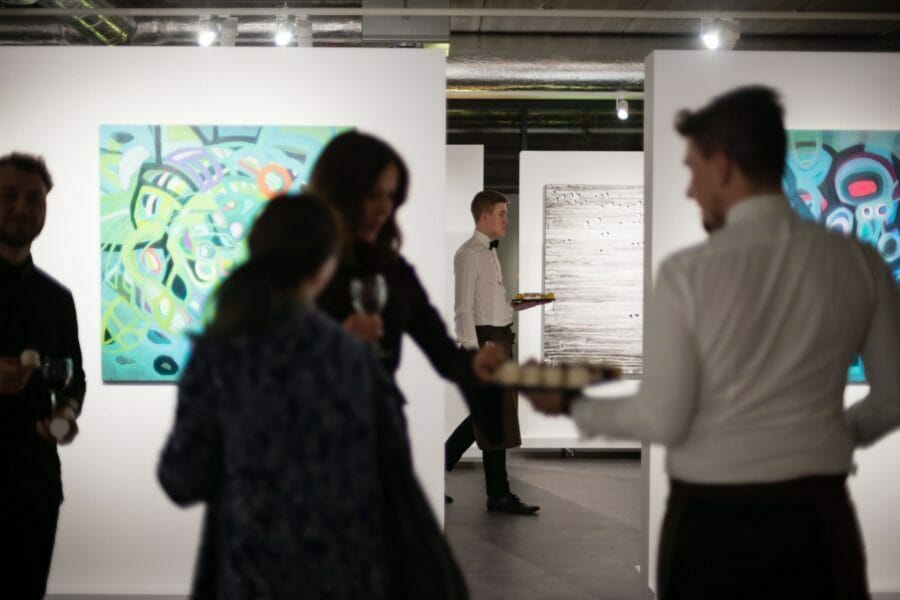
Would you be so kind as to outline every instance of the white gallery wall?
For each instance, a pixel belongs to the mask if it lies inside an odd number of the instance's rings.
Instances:
[[[644,185],[644,160],[642,152],[593,152],[525,151],[520,154],[519,212],[519,291],[524,292],[544,292],[544,186],[559,184],[584,185]],[[577,430],[570,419],[544,416],[533,410],[523,396],[519,404],[519,414],[524,446],[546,446],[606,448],[639,448],[639,443],[603,438],[580,440]],[[518,312],[518,325],[519,361],[524,362],[530,359],[542,360],[543,306]],[[615,393],[628,393],[636,389],[637,380],[628,380],[615,385]],[[606,391],[598,389],[596,395]]]
[[[453,260],[457,249],[473,235],[474,223],[470,210],[471,200],[484,187],[484,147],[480,145],[448,145],[446,156],[446,191],[445,266],[448,276],[442,313],[452,337],[456,339],[454,331],[454,297]],[[453,384],[446,383],[444,426],[444,439],[449,436],[459,423],[468,416],[469,412],[457,387]]]
[[[48,198],[47,226],[34,247],[35,262],[72,289],[76,302],[88,390],[79,439],[61,451],[65,495],[49,588],[50,593],[108,593],[183,594],[189,589],[201,514],[198,508],[184,512],[168,502],[155,480],[155,466],[174,414],[175,387],[171,385],[104,385],[100,380],[99,126],[105,124],[348,125],[385,137],[407,159],[411,174],[410,200],[399,212],[405,239],[404,250],[437,305],[443,304],[448,277],[444,244],[434,244],[434,233],[445,229],[445,58],[440,51],[270,48],[37,48],[0,48],[0,154],[13,150],[44,154],[57,185]],[[399,379],[409,401],[407,412],[417,471],[435,510],[442,514],[444,422],[441,381],[415,346],[406,342]]]
[[[696,109],[721,92],[746,84],[765,84],[780,90],[785,108],[787,129],[870,130],[900,131],[900,54],[667,51],[651,53],[646,62],[645,140],[647,211],[647,265],[654,273],[663,258],[674,251],[705,239],[696,207],[685,195],[689,175],[682,163],[685,143],[672,128],[677,111],[685,107]],[[900,435],[896,432],[873,447],[856,452],[858,471],[849,481],[866,542],[870,585],[873,592],[900,592],[900,479],[897,475],[897,458],[900,454]],[[654,585],[658,534],[668,489],[663,467],[665,453],[655,446],[650,454],[648,546],[650,583]],[[855,385],[847,387],[846,402],[854,402],[866,394],[867,387]]]

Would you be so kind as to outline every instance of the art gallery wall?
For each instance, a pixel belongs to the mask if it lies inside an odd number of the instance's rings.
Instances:
[[[526,151],[520,154],[519,239],[519,290],[523,292],[543,292],[544,272],[544,197],[546,185],[606,186],[611,185],[642,186],[644,161],[642,152],[572,152]],[[570,419],[543,416],[532,409],[525,399],[520,398],[519,412],[524,446],[616,448],[640,448],[635,442],[599,438],[581,441]],[[519,360],[542,359],[543,310],[553,310],[551,306],[547,308],[538,307],[518,313]],[[615,393],[627,393],[636,389],[637,381],[632,379],[615,385]],[[598,388],[594,393],[599,396],[607,392]],[[592,270],[593,266],[584,265],[586,269]]]
[[[677,111],[685,107],[696,108],[708,102],[713,96],[740,85],[757,84],[771,85],[780,91],[786,110],[787,129],[818,130],[900,130],[900,107],[895,100],[900,92],[900,58],[895,54],[794,53],[665,51],[652,53],[646,62],[645,145],[648,214],[647,265],[654,272],[665,255],[705,239],[695,205],[685,197],[689,174],[682,164],[685,143],[672,128]],[[896,457],[900,452],[900,434],[894,433],[873,447],[856,452],[858,471],[849,481],[866,542],[870,585],[874,592],[900,592],[900,518],[895,507],[900,506],[900,480],[896,475]],[[648,581],[655,582],[655,561],[659,530],[668,488],[663,468],[664,452],[655,446],[650,453],[648,535],[646,553],[649,557]],[[848,386],[845,397],[849,404],[866,395],[867,386]]]
[[[345,125],[376,133],[391,142],[408,161],[412,177],[409,201],[399,213],[405,239],[404,250],[436,304],[444,301],[448,277],[444,244],[434,244],[434,232],[445,229],[445,56],[439,51],[335,49],[203,48],[74,48],[0,48],[0,128],[3,132],[0,153],[15,150],[44,154],[57,185],[48,198],[47,226],[34,247],[35,261],[74,292],[88,386],[79,439],[61,452],[65,493],[49,589],[51,593],[183,594],[188,590],[199,529],[200,509],[179,510],[165,498],[155,479],[155,465],[173,418],[175,393],[173,385],[105,385],[100,381],[99,132],[100,124]],[[434,391],[444,387],[417,348],[406,343],[399,380],[410,402],[407,409],[417,471],[435,510],[442,515],[444,403],[434,401]]]

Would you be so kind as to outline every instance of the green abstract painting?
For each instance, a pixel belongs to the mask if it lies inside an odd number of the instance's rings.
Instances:
[[[245,239],[258,212],[267,200],[279,194],[300,190],[325,144],[347,127],[170,125],[105,125],[100,127],[100,183],[102,323],[102,380],[114,382],[169,382],[178,380],[190,349],[189,334],[200,331],[209,310],[206,302],[218,283],[246,257]]]

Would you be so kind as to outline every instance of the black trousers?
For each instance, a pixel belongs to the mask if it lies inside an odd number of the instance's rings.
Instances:
[[[17,494],[8,489],[4,489],[0,503],[0,542],[3,546],[5,557],[0,563],[0,581],[4,591],[4,597],[26,600],[40,600],[44,598],[54,547],[60,503],[54,494],[49,493],[45,496],[30,494]]]
[[[673,481],[660,541],[658,572],[658,599],[663,600],[743,599],[766,600],[780,599],[855,600],[869,599],[863,545],[854,510],[845,486],[845,476],[811,476],[783,482],[745,485],[702,485]]]
[[[506,449],[483,450],[483,465],[487,495],[491,497],[501,497],[510,492],[506,466]],[[472,424],[471,417],[466,417],[456,428],[445,443],[445,467],[447,471],[451,471],[461,458],[464,453],[475,441],[474,430]]]

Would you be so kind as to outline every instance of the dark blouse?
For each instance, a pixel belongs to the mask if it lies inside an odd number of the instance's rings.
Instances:
[[[388,373],[395,374],[400,362],[402,334],[408,333],[425,354],[437,372],[447,379],[466,386],[476,384],[471,365],[473,353],[459,348],[449,336],[444,323],[436,309],[432,306],[413,268],[401,255],[380,252],[372,245],[359,241],[354,247],[352,256],[340,266],[328,287],[318,298],[319,307],[341,323],[354,312],[350,291],[351,278],[380,273],[386,278],[388,293],[387,303],[382,313],[384,335],[379,344],[383,351],[381,361]]]
[[[172,500],[184,506],[202,500],[208,504],[194,586],[194,597],[257,599],[274,598],[387,598],[389,581],[378,474],[376,444],[379,435],[388,435],[409,455],[401,426],[379,430],[373,405],[371,353],[361,344],[318,310],[307,310],[273,333],[230,342],[197,341],[180,384],[176,420],[160,461],[157,477]]]
[[[60,399],[72,399],[80,408],[85,394],[85,377],[78,337],[74,302],[70,291],[34,265],[30,257],[24,264],[14,266],[0,258],[0,357],[18,357],[24,349],[35,349],[43,357],[72,358],[74,367],[71,385],[59,395]],[[50,417],[50,393],[39,372],[34,372],[22,392],[14,396],[0,396],[3,414],[0,424],[0,488],[45,494],[49,491],[62,498],[59,460],[55,444],[49,443],[38,436],[35,429],[35,421]]]

